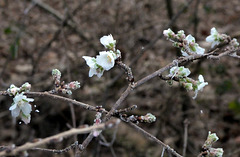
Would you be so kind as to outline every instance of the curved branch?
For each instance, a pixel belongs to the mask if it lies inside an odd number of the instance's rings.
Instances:
[[[12,150],[6,150],[2,152],[0,152],[0,156],[10,156],[17,155],[18,152],[20,152],[28,150],[39,146],[50,142],[55,139],[59,139],[74,135],[79,134],[83,134],[88,133],[94,130],[103,130],[105,129],[114,127],[118,122],[119,124],[119,120],[115,120],[117,121],[110,121],[106,123],[98,124],[100,125],[95,125],[85,128],[74,128],[69,130],[52,136],[45,138],[33,143],[29,143],[29,142],[24,144],[24,145],[17,147]]]

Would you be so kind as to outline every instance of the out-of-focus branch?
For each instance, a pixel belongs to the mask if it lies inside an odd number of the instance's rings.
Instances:
[[[64,15],[63,15],[59,12],[50,6],[40,0],[28,0],[31,1],[41,8],[43,9],[54,16],[56,18],[61,21],[65,21]],[[75,21],[71,20],[67,20],[66,23],[67,27],[68,26],[76,32],[83,40],[88,41],[89,41],[89,39],[78,26]],[[77,9],[79,8],[78,6]],[[76,12],[75,10],[74,12]]]
[[[127,123],[131,126],[146,137],[162,146],[169,152],[173,155],[177,157],[182,157],[181,155],[177,153],[177,152],[167,145],[161,141],[151,134],[141,128],[135,124],[130,122],[131,123]]]
[[[148,44],[143,48],[140,51],[131,61],[132,62],[128,65],[130,66],[136,63],[144,54],[148,49],[152,48],[152,47],[157,41],[163,37],[163,32],[162,34],[163,30],[164,30],[172,26],[181,15],[191,4],[194,0],[189,0],[183,8],[182,8],[174,15],[169,23],[163,27],[163,29],[160,34],[157,35],[156,38],[155,38]],[[113,85],[123,74],[123,72],[120,73],[114,78],[113,79],[107,86],[109,87]]]
[[[88,133],[94,130],[102,130],[113,127],[116,123],[120,123],[117,121],[108,121],[110,122],[99,124],[100,125],[95,125],[85,128],[74,128],[70,130],[57,134],[53,136],[48,137],[40,140],[37,142],[31,143],[27,143],[21,146],[19,146],[11,150],[6,150],[2,152],[0,152],[0,156],[10,156],[17,155],[18,152],[20,152],[28,150],[50,142],[51,141],[55,139],[59,139],[63,138],[77,134],[83,134]]]

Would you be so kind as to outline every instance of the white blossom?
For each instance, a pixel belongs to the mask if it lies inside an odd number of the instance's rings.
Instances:
[[[195,99],[197,97],[198,93],[198,91],[202,91],[203,87],[204,87],[209,84],[207,83],[209,82],[204,82],[204,79],[202,75],[199,75],[198,79],[200,80],[197,82],[197,88],[195,88],[195,96],[192,98]]]
[[[16,87],[13,83],[12,85],[11,83],[10,88],[7,89],[8,94],[11,96],[15,96],[20,90],[20,88]]]
[[[184,42],[185,40],[186,44],[184,48],[184,49],[181,50],[183,56],[189,56],[189,54],[187,53],[194,54],[204,54],[205,50],[205,49],[201,47],[196,43],[195,44],[195,39],[192,35],[188,35],[185,39]]]
[[[168,38],[174,38],[172,37],[176,34],[169,28],[168,29],[163,31],[164,36],[166,36]]]
[[[111,35],[104,36],[100,38],[100,43],[106,48],[112,49],[113,48],[114,49],[116,45],[116,40],[114,40],[112,35],[110,34]]]
[[[31,88],[31,84],[30,84],[27,82],[25,83],[20,87],[21,91],[23,91],[26,92],[24,91],[29,92]]]
[[[103,67],[104,70],[109,70],[114,66],[115,62],[115,60],[112,53],[110,52],[112,51],[103,51],[98,53],[101,55],[97,55],[96,59],[96,63],[102,67]]]
[[[231,45],[235,47],[239,47],[239,44],[236,38],[233,38],[230,43]]]
[[[212,43],[211,47],[212,49],[215,45],[219,45],[220,44],[222,39],[221,36],[217,31],[215,27],[214,26],[211,30],[211,35],[209,35],[206,39],[207,42]]]
[[[204,87],[209,84],[207,83],[209,82],[204,82],[204,79],[202,75],[199,75],[198,80],[199,78],[199,82],[200,84],[198,86],[198,90],[202,90],[203,88]]]
[[[189,76],[191,72],[190,71],[187,67],[186,69],[184,66],[179,67],[175,66],[170,69],[170,74],[169,75],[173,77],[176,76],[181,77],[185,77]]]
[[[209,148],[209,156],[210,156],[213,157],[211,156],[216,157],[222,157],[224,152],[222,148]]]
[[[89,73],[89,77],[92,77],[93,75],[97,75],[99,78],[103,75],[104,69],[96,63],[96,58],[87,56],[84,56],[81,58],[85,59],[85,60],[87,64],[90,68]]]
[[[31,115],[30,114],[32,110],[32,107],[29,103],[29,102],[33,102],[35,100],[31,98],[27,98],[23,93],[18,94],[17,92],[17,94],[13,99],[14,102],[13,103],[9,109],[10,111],[11,109],[11,112],[12,116],[16,118],[16,117],[20,116],[21,118],[25,123],[25,124],[29,123],[31,119]]]

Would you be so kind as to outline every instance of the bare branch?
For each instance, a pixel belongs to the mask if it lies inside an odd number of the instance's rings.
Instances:
[[[70,130],[54,135],[40,140],[34,143],[29,143],[29,142],[21,146],[15,148],[11,150],[6,150],[2,152],[0,152],[0,156],[8,156],[17,155],[18,152],[20,152],[28,150],[50,142],[51,141],[55,139],[66,138],[66,137],[78,134],[83,134],[88,133],[94,130],[103,130],[107,128],[111,128],[115,126],[115,124],[120,123],[117,121],[108,121],[110,122],[99,124],[100,125],[95,125],[85,128],[74,128]]]

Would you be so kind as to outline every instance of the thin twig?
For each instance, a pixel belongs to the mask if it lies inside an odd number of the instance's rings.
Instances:
[[[161,157],[164,157],[165,149],[165,147],[163,147],[161,155]]]
[[[178,157],[182,157],[181,155],[177,153],[177,152],[167,145],[161,141],[151,134],[141,128],[135,124],[133,123],[127,123],[134,128],[146,137],[150,139],[151,140],[152,140],[162,146],[169,152],[175,156]]]
[[[38,6],[46,11],[51,14],[56,18],[61,21],[65,21],[67,19],[64,19],[64,15],[63,15],[59,12],[50,6],[40,0],[30,0],[35,3],[37,4],[35,5],[39,5]],[[77,26],[76,22],[75,22],[72,20],[67,20],[66,23],[67,27],[68,26],[76,32],[83,40],[88,41],[89,41],[88,37],[84,34],[82,30],[79,30],[81,29]]]
[[[95,111],[99,112],[108,113],[105,109],[102,109],[100,110],[95,107],[88,104],[83,103],[75,100],[73,100],[69,98],[64,97],[57,95],[51,94],[47,92],[25,92],[25,95],[33,97],[48,97],[54,99],[63,101],[69,103],[73,103],[71,104],[77,105],[83,108],[91,111]],[[1,90],[0,93],[1,95]]]
[[[33,148],[29,150],[36,150],[49,152],[59,154],[65,153],[71,150],[76,148],[78,145],[78,141],[75,142],[69,146],[63,149],[58,150],[56,149],[52,149],[38,148]]]
[[[119,67],[123,69],[127,75],[128,80],[132,85],[134,83],[134,79],[131,68],[125,64],[121,61],[116,61],[116,63]]]
[[[28,150],[50,142],[51,141],[55,139],[65,138],[69,136],[71,136],[77,134],[83,134],[88,133],[94,130],[103,130],[107,128],[111,128],[112,127],[116,125],[114,124],[119,123],[116,121],[108,121],[110,122],[99,124],[100,125],[95,125],[85,128],[74,128],[70,130],[54,135],[40,140],[34,143],[29,143],[29,142],[24,144],[24,145],[17,147],[12,150],[11,150],[0,152],[0,156],[10,156],[17,155],[18,152],[20,152]]]
[[[163,29],[160,34],[157,35],[156,38],[153,39],[150,43],[140,50],[139,54],[130,61],[132,62],[128,65],[131,66],[137,62],[141,57],[142,56],[144,55],[146,51],[152,47],[156,42],[164,36],[162,32],[166,29],[173,25],[176,21],[181,15],[191,4],[194,0],[189,0],[184,7],[179,10],[173,17],[169,23],[163,27]],[[124,73],[125,72],[120,72],[119,75],[118,75],[115,77],[113,79],[107,86],[108,87],[112,86]]]

